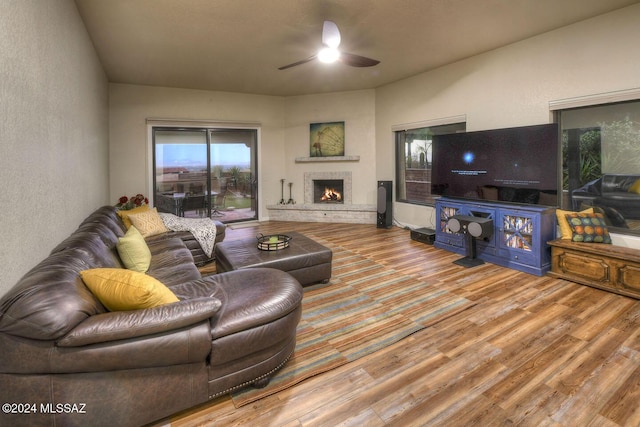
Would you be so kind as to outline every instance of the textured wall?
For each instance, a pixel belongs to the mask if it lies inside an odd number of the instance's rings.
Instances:
[[[71,232],[89,212],[108,201],[108,83],[73,0],[1,0],[0,6],[0,180],[2,215],[0,255],[0,294],[4,294],[24,273],[46,256],[54,246]]]
[[[553,31],[376,89],[376,167],[377,179],[395,179],[395,166],[389,159],[394,158],[391,126],[462,115],[466,115],[468,131],[540,124],[551,122],[549,101],[617,91],[640,87],[640,24],[640,5],[635,5]],[[394,207],[394,216],[403,224],[434,227],[433,208],[397,203]]]
[[[124,194],[129,195],[138,193],[151,194],[151,176],[152,154],[151,141],[148,134],[147,119],[176,119],[172,122],[178,122],[182,119],[197,120],[208,123],[227,123],[230,127],[254,123],[259,123],[258,161],[260,212],[264,212],[267,201],[273,204],[276,193],[279,200],[281,171],[285,168],[283,157],[284,150],[283,141],[283,106],[284,98],[271,96],[172,88],[119,84],[111,83],[110,88],[110,152],[111,166],[110,193],[113,200]],[[274,194],[271,198],[264,195]]]
[[[362,90],[333,93],[299,96],[286,98],[285,154],[287,168],[281,175],[288,182],[293,182],[293,198],[300,204],[304,199],[304,172],[352,172],[353,188],[352,200],[353,204],[376,204],[377,184],[374,165],[376,160],[375,142],[375,90]],[[360,156],[360,160],[355,162],[343,162],[295,163],[296,157],[310,157],[310,123],[345,121],[345,156]],[[278,191],[275,200],[280,200]]]
[[[259,161],[260,197],[260,219],[268,219],[267,205],[277,203],[281,197],[280,178],[293,183],[292,197],[301,204],[303,199],[303,175],[305,171],[354,171],[354,203],[375,204],[376,181],[374,165],[375,161],[374,139],[375,90],[345,92],[294,97],[281,97],[119,84],[111,83],[110,88],[110,146],[111,168],[110,190],[112,200],[123,194],[150,193],[151,146],[147,132],[146,119],[193,119],[212,122],[260,122]],[[309,123],[345,120],[346,155],[359,155],[362,159],[358,162],[312,164],[295,162],[295,158],[309,156]]]

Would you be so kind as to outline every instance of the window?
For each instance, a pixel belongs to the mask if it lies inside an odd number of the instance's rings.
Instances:
[[[434,199],[431,193],[431,178],[432,160],[431,156],[432,136],[460,132],[464,132],[466,128],[466,122],[460,122],[452,124],[435,125],[395,131],[396,157],[396,201],[422,205],[429,205],[434,203]]]
[[[582,106],[555,110],[562,134],[562,155],[563,167],[562,174],[563,196],[562,205],[563,209],[578,210],[592,206],[605,214],[610,225],[618,232],[640,234],[640,195],[630,190],[632,186],[640,177],[640,101],[627,101],[600,105]]]

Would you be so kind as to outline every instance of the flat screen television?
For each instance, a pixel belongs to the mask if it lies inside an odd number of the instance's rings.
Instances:
[[[441,135],[434,136],[432,147],[432,194],[450,197],[526,204],[557,205],[558,175],[558,124],[546,124],[530,126]]]

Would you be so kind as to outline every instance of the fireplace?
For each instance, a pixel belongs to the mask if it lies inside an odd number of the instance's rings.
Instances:
[[[337,203],[341,204],[344,203],[344,180],[340,179],[315,179],[313,182],[313,203]]]
[[[351,172],[305,172],[304,177],[304,203],[314,207],[325,205],[328,209],[331,205],[352,205],[352,176]],[[319,200],[320,195],[315,193],[325,192],[325,187],[332,189],[341,194],[340,201],[335,200],[327,201],[323,201]]]
[[[338,222],[372,224],[376,224],[376,204],[354,204],[352,199],[353,193],[353,181],[351,171],[328,171],[326,172],[305,172],[303,185],[304,195],[304,203],[288,204],[279,204],[267,206],[270,219],[277,221],[301,221],[324,222]],[[314,187],[319,183],[315,181],[322,181],[321,192],[325,192],[325,187],[332,188],[335,192],[340,192],[340,183],[342,187],[342,201],[318,202],[314,201]]]

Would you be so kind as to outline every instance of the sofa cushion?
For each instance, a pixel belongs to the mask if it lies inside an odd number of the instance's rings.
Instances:
[[[136,227],[144,237],[152,236],[163,233],[167,233],[169,231],[158,214],[156,207],[145,212],[129,215],[128,217],[132,224],[132,225]]]
[[[214,340],[272,322],[300,308],[300,303],[303,296],[303,289],[299,282],[288,273],[275,269],[258,267],[216,274],[199,280],[184,283],[170,287],[172,291],[182,299],[189,299],[201,297],[213,297],[219,299],[222,303],[222,308],[218,314],[212,321],[212,336]]]
[[[135,226],[131,226],[124,236],[120,238],[117,244],[117,250],[123,263],[128,269],[144,273],[148,270],[151,262],[151,253],[147,244],[143,237]]]
[[[76,347],[119,340],[129,339],[159,333],[164,333],[192,325],[212,317],[218,312],[221,306],[221,302],[218,298],[201,297],[142,310],[111,312],[92,316],[79,324],[61,339],[56,342],[59,347]]]
[[[95,264],[95,258],[89,256],[85,248],[70,248],[51,255],[42,261],[25,275],[15,286],[0,299],[0,331],[11,335],[39,340],[51,340],[59,338],[90,316],[105,312],[105,308],[83,283],[79,276],[79,271],[100,266]]]
[[[93,223],[99,223],[107,225],[116,229],[120,229],[119,235],[123,235],[126,230],[126,228],[121,218],[118,214],[119,210],[114,207],[115,206],[106,205],[99,208],[93,212],[86,218],[82,221],[80,227],[83,225]]]
[[[132,225],[132,223],[129,218],[130,215],[141,213],[148,211],[149,209],[148,205],[144,205],[128,210],[118,210],[117,213],[120,218],[121,218],[123,223],[127,229]]]
[[[120,269],[99,268],[86,270],[80,272],[83,281],[92,292],[102,303],[110,311],[134,310],[154,307],[179,301],[177,297],[163,284],[153,277],[135,271]]]
[[[147,274],[157,279],[167,286],[190,281],[200,279],[201,275],[194,263],[191,251],[187,248],[182,240],[178,238],[173,238],[154,241],[147,241],[147,243],[152,255],[151,263]]]

